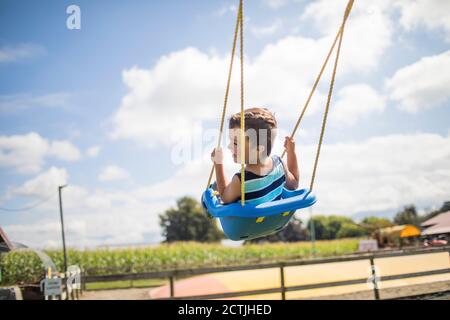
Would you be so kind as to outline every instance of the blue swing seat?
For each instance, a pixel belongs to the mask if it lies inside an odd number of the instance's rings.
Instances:
[[[287,224],[296,210],[312,206],[316,201],[316,197],[308,189],[290,190],[283,188],[282,199],[255,205],[249,204],[242,206],[240,202],[233,203],[224,205],[220,203],[220,199],[217,192],[209,187],[202,195],[202,204],[212,217],[219,218],[224,232],[229,239],[237,241],[242,240],[249,240],[265,236],[282,230]]]

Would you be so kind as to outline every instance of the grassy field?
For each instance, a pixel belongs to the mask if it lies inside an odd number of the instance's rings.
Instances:
[[[86,290],[109,290],[115,289],[138,288],[143,288],[156,287],[161,286],[167,284],[167,279],[144,279],[146,280],[124,281],[114,281],[106,282],[86,283]]]
[[[189,242],[180,242],[171,244],[164,244],[156,247],[138,248],[114,249],[79,250],[72,249],[68,250],[68,257],[69,265],[79,265],[88,275],[123,274],[165,270],[179,268],[192,268],[231,265],[238,265],[265,262],[308,258],[312,257],[311,242],[254,244],[237,247],[229,247],[218,244],[208,244]],[[0,266],[2,274],[2,284],[13,284],[21,282],[30,283],[41,279],[43,272],[42,265],[37,255],[30,251],[18,251],[0,255]],[[357,250],[358,244],[358,239],[339,239],[341,240],[321,241],[316,241],[316,257],[322,257],[348,254]],[[61,251],[50,250],[46,251],[56,265],[58,270],[62,270],[63,258]]]

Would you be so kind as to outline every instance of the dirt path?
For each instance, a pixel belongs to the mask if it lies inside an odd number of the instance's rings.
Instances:
[[[416,285],[398,287],[392,288],[387,288],[380,291],[380,299],[393,299],[401,297],[408,297],[416,295],[421,295],[439,292],[444,292],[450,290],[450,281],[441,281],[432,283]],[[374,292],[371,290],[367,290],[339,295],[335,295],[323,296],[310,299],[325,300],[374,300]],[[445,300],[450,300],[450,295],[447,294],[443,296],[436,297],[436,299]],[[434,299],[433,295],[429,295],[424,299]]]
[[[85,291],[79,300],[144,300],[149,299],[149,288],[133,288],[129,289],[105,290]]]
[[[450,300],[450,294],[440,295],[434,295],[430,293],[450,291],[450,281],[441,281],[432,283],[391,288],[384,289],[380,291],[380,295],[381,299],[391,299],[408,296],[430,294],[429,296],[420,297],[420,299],[429,299]],[[87,291],[83,293],[81,300],[144,300],[149,299],[149,288],[133,288],[131,289],[105,290],[91,291]],[[374,300],[374,292],[369,290],[338,295],[334,295],[315,297],[309,299],[322,300]]]

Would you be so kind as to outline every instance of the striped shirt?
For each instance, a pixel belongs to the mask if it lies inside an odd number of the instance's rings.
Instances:
[[[272,155],[273,164],[273,168],[267,175],[261,176],[245,170],[245,202],[251,204],[258,204],[277,200],[281,199],[282,192],[286,179],[283,164],[281,158],[278,156]],[[240,180],[240,172],[235,174]],[[238,200],[240,201],[240,196]]]

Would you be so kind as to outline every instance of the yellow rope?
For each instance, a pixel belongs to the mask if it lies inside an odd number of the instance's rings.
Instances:
[[[295,135],[299,127],[308,107],[313,95],[314,94],[319,82],[326,67],[337,42],[341,34],[341,29],[340,29],[336,36],[330,49],[328,53],[325,61],[321,68],[321,69],[315,81],[311,91],[299,117],[293,130],[290,136],[291,140]],[[282,159],[285,155],[286,153],[285,149],[281,155]]]
[[[234,60],[236,48],[238,32],[239,28],[241,12],[239,9],[238,12],[235,28],[232,49],[231,58],[229,68],[227,83],[222,112],[220,124],[219,135],[217,144],[217,148],[220,147],[223,133],[224,123],[227,106],[231,80],[232,71],[233,67]],[[211,183],[212,178],[214,171],[214,163],[210,171],[210,172],[206,188],[208,188]]]
[[[219,137],[217,147],[220,147],[222,137],[229,92],[233,64],[237,40],[238,31],[240,30],[241,87],[241,130],[240,134],[241,148],[241,204],[244,205],[245,201],[245,125],[244,102],[244,58],[243,53],[244,49],[243,14],[243,0],[240,0],[233,42],[232,52],[225,96],[220,125]],[[339,40],[332,76],[329,89],[327,101],[323,118],[320,136],[314,164],[313,172],[310,185],[312,191],[316,175],[318,164],[326,126],[331,99],[334,87],[335,79],[340,53],[343,37],[345,25],[353,6],[354,0],[349,0],[346,9],[342,23],[338,32],[328,53],[325,61],[315,81],[312,89],[305,104],[292,133],[290,138],[294,137],[304,116],[313,95],[315,91],[338,40]],[[214,166],[213,164],[209,177],[208,182],[206,187],[208,188],[211,182],[214,171]],[[284,150],[282,157],[286,154]]]
[[[245,147],[246,143],[245,136],[245,124],[244,101],[244,54],[243,56],[244,50],[244,43],[243,16],[244,18],[243,9],[243,0],[240,0],[239,8],[240,14],[240,51],[241,73],[241,119],[240,123],[241,125],[240,138],[241,144],[240,142],[241,164],[241,205],[244,206],[245,202]]]
[[[334,66],[331,80],[328,95],[326,106],[323,118],[320,137],[315,159],[313,171],[310,184],[310,190],[312,191],[314,185],[318,163],[319,159],[325,131],[329,109],[330,104],[333,91],[334,87],[336,73],[339,60],[341,47],[343,38],[345,25],[353,5],[354,0],[350,0],[347,6],[343,21],[340,30],[339,44],[338,44]]]

